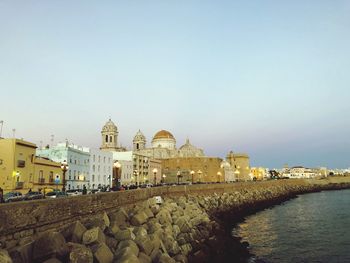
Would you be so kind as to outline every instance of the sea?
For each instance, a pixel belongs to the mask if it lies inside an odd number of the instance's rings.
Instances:
[[[318,262],[323,263],[342,262],[350,262],[350,189],[344,190],[326,191],[301,195],[280,205],[262,211],[248,217],[233,230],[232,234],[242,238],[242,242],[245,241],[249,243],[249,250],[253,255],[248,262],[269,262],[273,263],[296,262]]]

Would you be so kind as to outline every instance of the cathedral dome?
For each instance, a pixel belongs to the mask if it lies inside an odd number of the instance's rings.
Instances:
[[[182,157],[199,157],[204,156],[203,150],[200,149],[194,146],[190,143],[189,139],[186,139],[186,143],[184,145],[180,147],[179,151],[179,155]]]
[[[169,149],[171,150],[176,149],[176,141],[174,137],[170,132],[165,130],[160,130],[162,131],[158,131],[154,136],[152,140],[152,148],[164,148]]]
[[[116,132],[117,134],[118,130],[117,127],[110,118],[103,127],[102,130],[102,132]]]
[[[164,130],[160,130],[162,131],[159,131],[154,135],[153,140],[158,139],[173,139],[175,140],[174,136],[168,131]]]

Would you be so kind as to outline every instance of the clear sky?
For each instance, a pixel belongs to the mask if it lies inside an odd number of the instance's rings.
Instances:
[[[286,163],[293,165],[341,167],[350,167],[350,84],[350,2],[346,0],[284,1],[207,1],[203,0],[113,1],[32,1],[0,0],[0,120],[4,120],[3,137],[11,137],[15,127],[17,137],[36,142],[49,143],[51,134],[55,134],[55,142],[67,139],[77,144],[97,148],[100,144],[100,130],[110,116],[119,128],[119,139],[124,146],[131,147],[133,137],[140,128],[150,143],[152,136],[160,129],[172,131],[180,147],[188,136],[193,144],[204,149],[207,155],[224,157],[230,150],[249,153],[252,166],[281,167]]]

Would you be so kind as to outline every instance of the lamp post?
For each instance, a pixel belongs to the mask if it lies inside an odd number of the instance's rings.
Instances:
[[[239,181],[239,176],[240,172],[237,168],[234,173],[236,176],[236,181]]]
[[[217,173],[218,179],[219,184],[221,181],[221,173],[219,170]]]
[[[166,175],[164,173],[162,176],[162,183],[166,183],[165,182]]]
[[[68,164],[65,159],[61,164],[61,169],[63,173],[62,184],[63,184],[62,191],[65,192],[66,190],[66,182],[65,175],[69,168]]]
[[[179,185],[180,178],[181,176],[181,172],[179,170],[177,173],[178,185]]]
[[[114,177],[112,183],[112,188],[116,188],[115,187],[119,188],[120,184],[120,171],[121,165],[117,160],[113,165],[115,173],[114,171]],[[114,180],[114,184],[113,182]]]
[[[136,187],[138,184],[137,178],[138,176],[138,170],[134,170],[133,174],[134,174]]]
[[[191,181],[193,185],[194,182],[194,176],[195,172],[193,170],[189,173],[191,174]]]
[[[156,176],[158,171],[157,168],[155,168],[153,169],[154,179],[154,187],[156,184]]]
[[[199,171],[197,172],[199,177],[199,182],[201,182],[201,178],[202,172],[201,170],[197,170]]]

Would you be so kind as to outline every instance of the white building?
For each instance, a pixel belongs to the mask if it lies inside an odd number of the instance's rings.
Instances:
[[[90,156],[89,149],[65,142],[66,143],[58,143],[57,145],[50,148],[48,147],[36,150],[36,155],[43,157],[48,158],[56,162],[60,162],[61,163],[65,161],[68,163],[69,168],[65,175],[66,183],[66,190],[75,189],[83,189],[84,185],[88,190],[90,187],[89,181],[90,177],[90,169],[89,162]]]
[[[112,152],[114,162],[119,162],[120,166],[120,184],[123,185],[128,185],[134,183],[133,180],[133,152],[131,151],[128,151],[124,152]]]
[[[94,149],[90,149],[90,188],[93,189],[100,189],[106,187],[111,187],[112,178],[113,172],[113,155],[111,152],[98,150]]]
[[[314,170],[310,168],[306,168],[301,166],[297,166],[286,170],[283,174],[284,177],[293,178],[307,178],[305,179],[313,178],[319,175],[317,172],[316,174]]]

